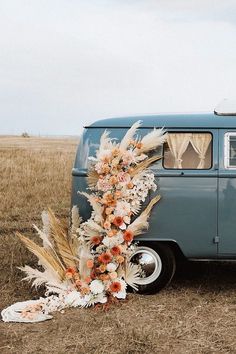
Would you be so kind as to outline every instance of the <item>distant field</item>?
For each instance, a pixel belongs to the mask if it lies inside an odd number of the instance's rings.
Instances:
[[[236,353],[236,265],[224,263],[220,264],[184,263],[178,267],[178,271],[171,285],[160,293],[152,296],[129,295],[129,299],[106,313],[92,309],[67,309],[64,314],[56,313],[53,320],[38,324],[12,324],[0,323],[0,353],[50,353],[60,354],[71,353],[121,354],[154,353],[206,353]],[[1,309],[14,302],[35,298],[44,292],[32,290],[29,284],[21,282],[22,274],[16,267],[26,263],[35,265],[35,259],[20,243],[14,234],[17,229],[34,238],[32,223],[40,224],[40,214],[44,208],[50,207],[62,218],[68,218],[70,204],[71,172],[78,141],[71,139],[61,139],[0,137],[0,301]]]

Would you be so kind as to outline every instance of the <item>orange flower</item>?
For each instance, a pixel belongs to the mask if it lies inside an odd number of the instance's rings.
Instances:
[[[119,255],[121,252],[120,247],[119,246],[115,246],[110,249],[112,250],[110,250],[112,255],[115,256]]]
[[[92,269],[94,265],[94,263],[92,259],[88,259],[90,260],[87,260],[86,264],[89,269]]]
[[[105,221],[103,225],[103,226],[105,229],[109,229],[111,227],[111,223],[109,221]]]
[[[137,149],[141,149],[143,145],[141,142],[140,142],[136,143],[136,145]]]
[[[119,293],[117,292],[121,291],[121,286],[120,282],[115,281],[117,282],[112,282],[109,288],[110,291],[114,293]]]
[[[109,280],[109,275],[107,274],[101,274],[99,277],[100,280],[104,281]]]
[[[99,245],[101,243],[101,239],[103,239],[99,236],[93,236],[91,239],[91,243],[95,245]]]
[[[109,207],[105,209],[105,214],[108,215],[109,215],[113,212],[114,208],[110,207]]]
[[[81,295],[85,295],[89,293],[90,291],[91,290],[87,287],[83,287],[83,289],[82,287],[80,291]]]
[[[124,257],[119,255],[119,256],[116,257],[117,262],[120,264],[124,262]]]
[[[118,184],[117,183],[117,177],[113,176],[111,176],[109,180],[109,181],[111,184],[112,185]]]
[[[101,264],[98,269],[101,273],[104,273],[106,270],[106,265],[105,264]]]
[[[115,194],[117,198],[121,198],[122,194],[121,191],[116,191]]]
[[[110,262],[112,259],[111,255],[108,253],[102,253],[98,258],[99,262],[106,264],[110,263]]]
[[[68,279],[71,279],[76,273],[76,269],[73,267],[69,267],[68,269],[67,267],[65,274]]]
[[[113,224],[118,227],[120,227],[123,223],[123,218],[120,216],[116,216],[113,221]]]
[[[115,272],[111,272],[109,275],[111,280],[112,278],[113,280],[117,278],[117,272],[113,271]]]
[[[88,285],[90,283],[92,279],[90,279],[92,278],[88,276],[87,277],[86,276],[84,280]]]
[[[128,188],[131,189],[134,187],[134,184],[131,182],[130,181],[127,185]]]
[[[128,230],[126,230],[123,235],[124,241],[127,242],[127,243],[132,241],[134,236],[132,231]]]
[[[76,268],[72,267],[70,267],[66,269],[66,273],[71,273],[73,276],[76,272]]]

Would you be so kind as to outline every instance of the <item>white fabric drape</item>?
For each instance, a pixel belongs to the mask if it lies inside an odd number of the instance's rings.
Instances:
[[[171,152],[174,157],[174,168],[181,169],[182,167],[182,157],[188,146],[192,135],[191,133],[171,133],[167,135],[167,142]]]
[[[197,167],[197,169],[202,169],[204,168],[206,153],[208,149],[209,145],[211,141],[211,135],[209,134],[193,133],[191,139],[191,143],[194,149],[198,155],[200,161]]]

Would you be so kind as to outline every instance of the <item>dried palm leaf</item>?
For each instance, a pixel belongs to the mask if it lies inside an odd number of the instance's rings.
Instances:
[[[135,177],[134,176],[141,172],[149,166],[156,161],[160,160],[163,157],[161,156],[154,156],[152,157],[147,159],[141,162],[134,168],[133,169],[131,173],[130,172],[131,177]]]
[[[25,245],[28,249],[31,252],[38,258],[41,264],[45,270],[50,270],[57,273],[60,280],[63,280],[65,276],[65,268],[64,266],[51,250],[48,250],[38,245],[34,242],[21,234],[17,232],[16,234]]]
[[[135,151],[139,156],[141,153],[145,153],[151,150],[155,149],[159,146],[160,146],[166,141],[167,137],[168,136],[164,135],[164,130],[162,129],[154,129],[154,130],[142,138],[141,143],[142,143],[142,147],[139,149],[135,149]]]
[[[134,135],[139,127],[141,126],[141,122],[140,120],[136,122],[135,122],[131,127],[126,133],[121,142],[119,147],[121,151],[125,151],[129,145],[131,140],[133,139]]]
[[[88,172],[87,181],[88,186],[90,189],[94,189],[95,188],[98,181],[99,175],[94,169],[90,169]]]
[[[148,220],[151,211],[154,205],[161,199],[160,195],[156,195],[158,196],[154,197],[145,209],[140,215],[139,217],[138,217],[129,225],[128,230],[132,231],[135,237],[136,236],[140,234],[145,230],[147,230],[149,225]]]
[[[77,253],[77,245],[74,244],[67,235],[67,233],[60,222],[56,217],[53,212],[49,209],[48,213],[51,227],[51,233],[55,243],[55,246],[57,254],[59,254],[63,262],[66,267],[76,267],[77,265],[76,260],[77,256],[76,251]]]

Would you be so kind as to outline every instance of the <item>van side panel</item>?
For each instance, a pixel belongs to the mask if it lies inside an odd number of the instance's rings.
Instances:
[[[189,258],[215,258],[217,255],[217,246],[214,242],[214,239],[217,235],[217,172],[214,167],[218,160],[218,130],[206,129],[214,135],[213,140],[213,161],[211,170],[194,171],[184,170],[169,171],[164,169],[160,160],[153,168],[156,177],[162,199],[154,208],[150,220],[150,229],[136,240],[151,241],[149,240],[162,241],[172,240],[177,243],[185,256]],[[99,146],[100,138],[105,128],[89,128],[85,130],[79,147],[74,167],[72,173],[73,177],[72,188],[72,205],[78,205],[80,209],[80,214],[85,221],[89,217],[91,210],[87,200],[83,197],[77,194],[77,191],[85,191],[87,187],[86,180],[87,166],[88,156],[95,156],[95,153]],[[119,140],[121,140],[128,128],[108,128],[110,136]],[[141,135],[147,134],[152,128],[140,129]],[[191,131],[197,131],[192,128]]]

